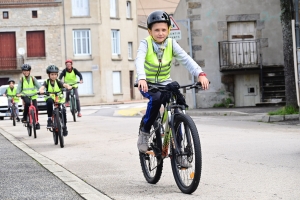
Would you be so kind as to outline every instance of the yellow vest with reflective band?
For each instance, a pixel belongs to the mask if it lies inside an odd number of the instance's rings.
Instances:
[[[60,92],[58,96],[59,98],[59,103],[64,103],[65,101],[65,99],[62,91],[60,87],[58,86],[57,81],[56,79],[54,82],[54,87],[52,87],[52,86],[49,79],[47,81],[48,89],[47,87],[47,92],[51,93],[52,92]],[[49,98],[51,97],[55,102],[55,94],[50,94],[50,96],[45,97],[45,101]]]
[[[162,82],[170,78],[171,63],[173,56],[172,40],[171,38],[167,38],[167,42],[168,42],[166,47],[164,50],[163,55],[161,61],[159,61],[156,54],[153,49],[152,39],[149,35],[146,39],[148,48],[146,56],[144,65],[144,69],[146,74],[146,81],[149,82],[153,83]]]
[[[37,99],[38,95],[37,94],[36,95],[37,91],[33,82],[33,79],[30,75],[29,80],[29,84],[27,81],[25,76],[22,77],[23,81],[22,86],[23,86],[22,93],[28,95],[28,96],[32,96],[32,100]]]
[[[13,100],[14,98],[14,102],[18,103],[19,101],[19,97],[16,96],[17,90],[15,86],[12,91],[10,87],[8,87],[7,90],[7,96],[10,97],[14,96]]]
[[[78,86],[76,83],[75,85],[74,83],[78,82],[77,81],[76,75],[73,69],[72,70],[70,73],[66,70],[66,74],[64,78],[64,82],[68,84],[71,84],[72,86],[73,88],[77,88]],[[74,84],[73,86],[72,84],[73,84]]]

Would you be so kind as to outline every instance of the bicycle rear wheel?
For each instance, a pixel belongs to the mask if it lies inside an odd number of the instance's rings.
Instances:
[[[70,107],[71,105],[70,109],[71,107],[71,112],[73,117],[73,121],[76,122],[76,110],[75,105],[76,107],[75,102],[75,101],[74,97],[71,97],[70,102],[71,100]]]
[[[183,193],[190,194],[194,192],[197,188],[199,184],[201,175],[202,163],[201,147],[198,132],[196,126],[190,116],[179,113],[181,114],[176,114],[174,120],[175,136],[178,146],[179,151],[180,149],[180,154],[176,155],[176,152],[173,145],[172,147],[172,156],[171,163],[173,175],[177,185]],[[180,166],[184,164],[186,166]]]
[[[59,139],[61,149],[62,148],[64,147],[64,140],[62,126],[62,121],[60,117],[59,118],[59,113],[57,112],[55,116],[57,125],[56,128],[58,137]]]
[[[32,119],[32,127],[34,135],[34,138],[38,137],[36,135],[36,125],[35,114],[34,110],[30,110],[30,114]]]
[[[147,182],[152,184],[156,184],[160,179],[162,173],[163,165],[163,160],[160,155],[158,156],[153,155],[155,154],[147,154],[139,152],[140,163],[142,168],[143,174]],[[149,141],[150,146],[149,151],[154,152],[152,148],[156,148],[160,153],[161,155],[162,148],[162,141],[161,137],[160,130],[158,127],[158,122],[156,121],[152,127],[150,133],[151,133],[157,128],[157,130],[150,136]],[[140,124],[140,129],[143,125],[143,121],[144,117],[143,117]]]
[[[15,108],[13,105],[11,108],[11,115],[13,122],[13,126],[16,126],[16,117]]]

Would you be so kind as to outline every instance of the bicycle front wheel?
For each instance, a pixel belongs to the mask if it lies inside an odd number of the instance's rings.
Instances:
[[[27,125],[27,131],[29,136],[33,135],[32,134],[32,125],[31,127],[29,116],[27,116],[27,120],[26,125],[27,123],[26,127]]]
[[[58,137],[59,138],[60,146],[62,149],[64,146],[64,140],[62,126],[62,121],[60,117],[59,118],[59,113],[57,112],[55,116],[56,118],[56,126],[57,124],[56,128]]]
[[[174,120],[174,124],[175,134],[173,134],[174,138],[177,142],[178,147],[177,147],[180,152],[178,155],[172,145],[172,155],[171,164],[174,178],[178,187],[183,193],[190,194],[194,192],[197,188],[199,184],[201,175],[202,165],[202,161],[201,148],[200,141],[197,129],[195,124],[190,116],[179,113],[181,114],[176,114]]]
[[[16,117],[15,108],[13,105],[11,108],[11,115],[13,122],[13,126],[16,126]]]
[[[76,109],[75,105],[76,107],[75,100],[72,96],[70,100],[72,102],[70,104],[71,108],[71,112],[73,117],[73,121],[76,122]]]
[[[38,137],[36,135],[36,125],[35,114],[34,110],[30,110],[30,114],[32,119],[32,127],[34,135],[34,138]]]
[[[148,152],[153,152],[153,153],[139,153],[140,163],[142,168],[143,174],[147,182],[152,184],[156,184],[160,179],[162,173],[163,165],[163,160],[161,157],[161,155],[157,156],[154,154],[154,152],[153,148],[156,148],[161,154],[162,146],[162,141],[160,131],[160,129],[156,127],[158,127],[158,123],[156,122],[155,122],[150,131],[151,133],[156,129],[154,128],[158,129],[150,136],[149,141],[150,147]],[[144,118],[143,116],[140,126],[140,128],[142,127]]]

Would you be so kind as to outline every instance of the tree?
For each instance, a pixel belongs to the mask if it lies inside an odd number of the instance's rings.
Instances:
[[[281,20],[283,36],[283,43],[284,61],[285,83],[285,89],[286,105],[289,106],[298,107],[297,104],[296,88],[295,81],[294,65],[293,56],[293,49],[292,32],[291,21],[293,17],[292,0],[280,0],[281,12]]]

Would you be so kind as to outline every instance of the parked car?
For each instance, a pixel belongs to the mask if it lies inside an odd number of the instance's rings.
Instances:
[[[10,112],[8,112],[8,104],[7,97],[4,97],[3,95],[8,87],[10,86],[8,85],[2,85],[0,88],[0,120],[3,120],[5,116],[6,117],[10,117]],[[19,114],[22,115],[23,107],[21,99],[19,103],[18,102]],[[15,88],[16,87],[19,85],[15,84]]]
[[[47,110],[46,102],[45,100],[45,96],[43,95],[38,95],[37,102],[37,104],[39,111]],[[41,84],[39,85],[43,85],[43,84],[45,80],[41,79],[36,80]]]

